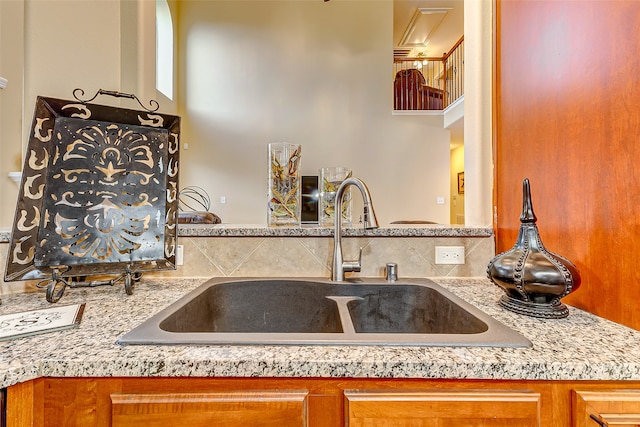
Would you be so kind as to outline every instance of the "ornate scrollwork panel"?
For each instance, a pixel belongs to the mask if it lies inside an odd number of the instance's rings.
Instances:
[[[51,98],[38,97],[22,177],[5,277],[5,281],[50,278],[52,273],[64,277],[127,272],[131,274],[144,271],[175,268],[175,248],[177,236],[177,202],[180,117]]]

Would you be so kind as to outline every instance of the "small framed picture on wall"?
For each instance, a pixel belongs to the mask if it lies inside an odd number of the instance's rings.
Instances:
[[[459,172],[457,175],[458,194],[464,194],[464,172]]]

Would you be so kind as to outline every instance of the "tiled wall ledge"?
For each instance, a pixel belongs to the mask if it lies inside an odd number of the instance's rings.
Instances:
[[[191,226],[181,226],[179,233],[179,244],[184,246],[184,264],[175,270],[147,273],[143,276],[162,278],[260,277],[330,277],[333,248],[333,230],[329,228],[310,227],[296,228],[273,228],[262,226]],[[491,228],[481,228],[454,226],[429,225],[420,227],[410,226],[393,227],[364,231],[360,228],[345,229],[343,243],[345,259],[356,259],[359,248],[363,248],[363,271],[355,275],[366,277],[382,277],[387,262],[397,262],[400,277],[485,277],[486,266],[495,254],[494,238]],[[464,265],[435,265],[435,246],[465,246],[466,260]],[[35,281],[2,283],[0,294],[38,291]],[[8,231],[4,240],[0,234],[0,270],[4,276],[9,237]]]

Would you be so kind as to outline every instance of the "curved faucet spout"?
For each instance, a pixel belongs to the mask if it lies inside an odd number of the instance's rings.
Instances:
[[[373,229],[378,228],[378,222],[374,210],[369,190],[363,181],[355,177],[351,177],[344,180],[339,187],[336,193],[334,211],[334,219],[335,223],[334,234],[334,248],[333,257],[332,280],[337,281],[344,281],[344,273],[353,271],[358,272],[361,270],[362,250],[361,248],[358,261],[343,261],[343,257],[341,244],[342,234],[342,213],[343,195],[349,185],[354,185],[359,189],[363,199],[364,204],[363,225],[365,229]]]

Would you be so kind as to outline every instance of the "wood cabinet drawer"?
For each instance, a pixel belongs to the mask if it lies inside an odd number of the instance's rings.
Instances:
[[[348,427],[420,427],[425,426],[452,427],[456,426],[475,427],[493,426],[517,427],[540,426],[540,394],[535,392],[465,391],[436,391],[432,392],[418,391],[414,392],[394,391],[345,391],[345,408]]]
[[[112,408],[112,427],[172,427],[180,425],[191,427],[233,427],[237,426],[284,427],[307,427],[307,391],[244,391],[242,392],[196,393],[155,393],[135,394],[114,393],[110,395]]]

